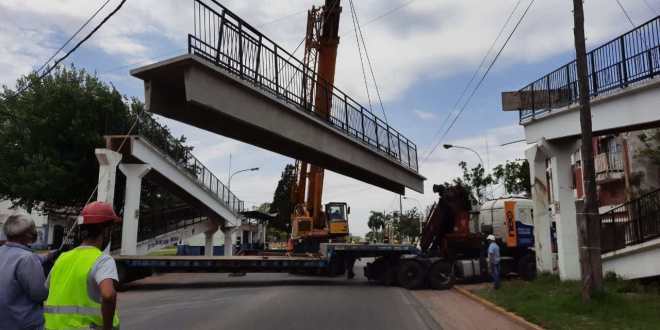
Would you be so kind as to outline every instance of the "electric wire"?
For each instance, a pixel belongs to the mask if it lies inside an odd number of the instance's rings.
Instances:
[[[502,53],[517,30],[523,21],[532,6],[535,2],[535,0],[531,0],[530,2],[503,44],[472,91],[459,111],[450,124],[441,136],[439,141],[435,144],[431,150],[424,159],[424,163],[437,148],[455,124],[470,103],[470,102],[483,83],[490,72],[492,68],[499,58]]]
[[[431,140],[431,141],[435,141],[442,131],[445,126],[460,104],[472,84],[483,67],[494,48],[506,29],[522,1],[523,0],[518,0],[511,11],[506,20],[500,29],[498,34],[491,44],[488,50],[484,55],[480,63],[477,68],[473,73],[469,81],[464,88],[456,101],[453,105],[451,109],[452,109],[443,120],[441,124]],[[425,159],[428,158],[428,154]]]
[[[621,0],[615,0],[622,12],[629,22],[633,28],[637,26],[635,24],[633,21],[625,8],[620,1]]]
[[[102,4],[102,6],[97,9],[74,33],[66,42],[39,67],[36,71],[37,73],[43,70],[53,58],[63,50],[82,30],[97,16],[100,11],[104,9],[106,5],[111,1],[107,0]]]
[[[417,0],[409,0],[409,1],[402,4],[396,7],[394,7],[378,16],[375,17],[367,21],[363,26],[366,26],[383,18],[392,14],[395,12],[404,8],[416,1]],[[344,36],[354,32],[356,30],[354,29],[348,31],[341,36]]]
[[[38,81],[42,79],[49,74],[63,61],[67,58],[98,31],[104,24],[120,10],[126,1],[127,0],[122,0],[116,8],[111,12],[91,31],[82,39],[71,49],[64,55],[55,61],[53,65],[47,68],[42,74],[38,75],[36,80]],[[30,80],[26,85],[15,93],[14,96],[20,94],[26,90],[32,85]]]
[[[368,80],[366,74],[366,70],[364,66],[364,62],[362,54],[362,49],[360,45],[360,41],[358,33],[355,33],[357,47],[358,49],[359,57],[362,71],[363,79],[367,96],[369,106],[369,110],[373,112],[371,97],[368,84]],[[351,5],[351,16],[354,28],[357,32],[356,16]]]
[[[365,40],[359,20],[359,16],[356,8],[354,4],[353,0],[349,0],[349,5],[350,3],[351,10],[355,17],[355,20],[357,24],[357,30],[359,35],[362,42],[362,46],[364,49],[365,57],[366,57],[371,76],[374,84],[380,107],[382,111],[386,124],[389,124],[386,113],[384,108],[380,91],[379,86],[376,79],[371,59],[368,53],[367,46]]]

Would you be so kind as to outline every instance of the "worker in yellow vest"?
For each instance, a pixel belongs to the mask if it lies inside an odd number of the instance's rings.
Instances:
[[[83,208],[79,225],[81,245],[60,255],[56,261],[46,281],[49,292],[44,308],[46,329],[103,329],[107,330],[119,328],[119,320],[116,310],[116,293],[115,286],[118,281],[117,269],[114,259],[110,256],[101,252],[109,245],[113,224],[122,221],[115,213],[111,205],[101,202],[93,202]]]

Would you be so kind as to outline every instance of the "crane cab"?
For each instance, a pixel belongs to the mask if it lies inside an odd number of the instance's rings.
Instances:
[[[325,213],[328,223],[329,234],[332,236],[345,236],[349,234],[348,225],[348,215],[350,212],[350,207],[344,202],[330,202],[325,205]]]

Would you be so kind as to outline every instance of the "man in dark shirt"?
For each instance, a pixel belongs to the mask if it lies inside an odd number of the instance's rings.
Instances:
[[[37,233],[34,222],[27,215],[13,215],[8,217],[4,225],[3,230],[7,238],[6,242],[0,249],[0,330],[29,329],[44,329],[44,320],[42,302],[48,297],[48,291],[45,285],[45,277],[42,263],[49,258],[35,255],[28,246],[36,241]]]

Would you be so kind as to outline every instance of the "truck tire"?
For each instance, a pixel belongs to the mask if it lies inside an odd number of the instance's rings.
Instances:
[[[432,288],[438,290],[445,290],[449,289],[453,286],[455,281],[454,268],[452,264],[447,262],[441,261],[436,261],[431,267],[429,271],[429,283]]]
[[[536,279],[537,271],[534,254],[528,253],[519,259],[518,262],[517,268],[520,278],[526,281],[530,281]]]
[[[405,288],[411,290],[418,289],[424,286],[427,275],[427,269],[419,262],[412,260],[408,260],[402,262],[398,268],[397,274],[397,278],[400,285]]]

